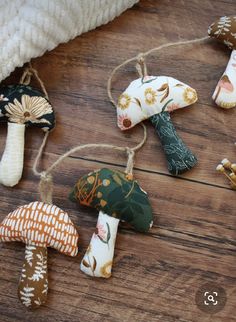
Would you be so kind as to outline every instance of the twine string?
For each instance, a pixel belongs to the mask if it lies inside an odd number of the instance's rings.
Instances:
[[[49,174],[43,173],[40,173],[42,179],[39,184],[39,188],[41,199],[44,202],[50,204],[52,203],[52,199],[53,185],[52,176]],[[29,85],[33,75],[37,81],[38,82],[45,97],[47,99],[49,98],[48,95],[46,88],[43,82],[39,76],[37,70],[32,67],[31,63],[29,63],[29,66],[25,68],[20,80],[20,84]],[[33,168],[33,172],[38,175],[40,174],[37,170],[37,166],[39,162],[39,160],[43,153],[43,151],[46,145],[49,134],[49,131],[46,131],[44,136],[42,142],[35,160]]]
[[[100,149],[98,148],[110,149],[125,152],[127,155],[127,163],[125,171],[126,175],[127,173],[127,178],[131,179],[133,176],[133,172],[135,153],[145,144],[147,137],[147,131],[145,125],[141,124],[143,128],[143,138],[138,144],[131,148],[129,147],[123,147],[110,144],[86,144],[77,146],[71,149],[62,155],[50,166],[44,171],[40,172],[37,169],[40,158],[41,159],[45,144],[46,144],[46,139],[45,137],[36,157],[34,163],[33,168],[33,172],[35,175],[40,177],[39,190],[40,195],[42,200],[46,203],[52,203],[53,183],[53,178],[51,172],[65,160],[68,157],[76,152],[80,151],[84,149]]]
[[[20,84],[29,85],[31,81],[32,76],[36,77],[35,78],[38,82],[44,94],[44,95],[47,99],[49,98],[48,95],[46,88],[43,82],[39,76],[37,70],[32,67],[31,63],[29,63],[29,66],[25,68],[25,69],[22,75],[20,80]]]
[[[135,66],[140,78],[146,77],[148,75],[147,70],[147,66],[145,60],[144,54],[142,53],[140,53],[137,57],[137,62],[136,66]]]
[[[40,172],[37,169],[39,161],[42,156],[44,148],[47,142],[48,132],[46,133],[39,150],[34,163],[33,167],[33,171],[35,175],[40,177],[39,190],[42,201],[49,203],[52,203],[53,179],[51,172],[58,166],[62,163],[64,159],[73,154],[84,149],[96,149],[98,148],[111,149],[125,152],[127,155],[127,163],[125,171],[127,177],[132,178],[133,176],[134,159],[136,151],[137,151],[143,146],[146,141],[147,137],[147,133],[145,125],[141,123],[144,132],[142,141],[132,148],[128,147],[122,147],[114,145],[108,144],[90,144],[80,145],[73,148],[68,151],[64,154],[59,157],[55,162],[44,171]],[[138,73],[140,77],[144,77],[148,75],[146,66],[145,57],[153,53],[169,47],[176,46],[191,44],[204,41],[210,38],[208,37],[199,38],[191,40],[167,43],[151,49],[143,53],[139,53],[138,55],[128,59],[113,69],[108,80],[107,85],[107,93],[110,100],[113,105],[117,108],[117,104],[111,93],[112,81],[115,75],[119,69],[125,66],[131,62],[136,61],[136,68]],[[48,97],[45,87],[43,83],[39,77],[37,71],[30,66],[28,69],[26,69],[21,79],[21,83],[28,84],[33,74],[35,76],[44,92],[46,97]]]
[[[177,42],[172,42],[160,45],[160,46],[151,49],[143,53],[139,53],[139,54],[133,57],[126,60],[116,67],[115,67],[111,73],[107,83],[107,94],[109,98],[111,103],[116,107],[117,107],[117,103],[113,97],[111,90],[112,86],[112,82],[115,75],[121,68],[125,66],[131,62],[137,61],[137,63],[136,68],[138,72],[140,77],[144,77],[147,76],[147,69],[145,61],[145,57],[153,53],[169,47],[185,45],[203,42],[211,37],[207,36],[205,37],[188,40],[181,41]]]

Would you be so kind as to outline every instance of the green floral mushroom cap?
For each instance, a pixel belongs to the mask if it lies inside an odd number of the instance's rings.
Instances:
[[[5,86],[0,88],[0,115],[12,123],[23,124],[30,126],[35,126],[40,128],[45,131],[48,131],[54,128],[55,124],[55,117],[53,109],[49,101],[45,98],[43,93],[27,85],[17,84],[19,85],[11,85]]]
[[[148,231],[153,222],[152,209],[146,192],[141,189],[136,180],[128,180],[125,173],[105,168],[90,173],[79,180],[70,194],[70,199],[73,201],[79,201],[81,205],[92,207],[102,211],[108,215],[130,223],[137,231],[144,232]]]

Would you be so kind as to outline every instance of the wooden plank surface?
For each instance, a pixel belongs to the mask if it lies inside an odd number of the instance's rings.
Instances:
[[[35,312],[26,311],[17,298],[17,284],[24,256],[24,246],[17,243],[0,244],[0,322],[11,321],[109,321],[114,322],[159,321],[163,322],[182,321],[235,321],[236,286],[235,231],[235,191],[230,190],[227,181],[215,172],[215,166],[225,156],[236,162],[234,109],[225,112],[212,104],[211,95],[229,57],[229,51],[214,41],[165,50],[147,59],[149,74],[173,76],[197,89],[199,97],[198,103],[186,110],[173,113],[173,120],[180,135],[199,158],[198,167],[176,179],[168,174],[162,149],[151,125],[147,121],[148,141],[143,149],[136,155],[135,174],[141,185],[149,194],[154,213],[154,227],[147,235],[139,234],[121,225],[118,234],[112,278],[108,280],[92,279],[84,275],[78,267],[96,224],[96,212],[71,204],[67,196],[76,179],[91,170],[107,166],[122,170],[126,161],[123,153],[107,151],[84,151],[69,158],[54,172],[54,204],[68,211],[80,234],[80,252],[78,257],[70,258],[62,255],[53,250],[49,250],[49,267],[50,289],[47,304]],[[43,169],[57,159],[59,155],[77,144],[102,142],[125,146],[135,145],[143,134],[139,127],[123,134],[116,126],[116,114],[106,95],[106,84],[110,71],[125,59],[163,43],[205,36],[209,24],[221,15],[235,14],[235,0],[191,0],[143,0],[138,4],[110,23],[62,45],[41,57],[33,60],[33,64],[44,81],[57,114],[57,127],[50,136],[41,165]],[[0,186],[1,200],[0,221],[15,208],[38,198],[37,188],[38,180],[32,173],[32,165],[42,138],[41,130],[27,129],[26,136],[25,167],[21,183],[12,189]],[[205,282],[216,282],[226,289],[228,299],[225,308],[214,316],[201,312],[195,304],[195,292]],[[118,74],[114,83],[114,95],[118,95],[136,75],[134,67],[131,63]],[[23,70],[18,68],[5,82],[16,82]],[[0,149],[4,147],[6,127],[0,126]]]

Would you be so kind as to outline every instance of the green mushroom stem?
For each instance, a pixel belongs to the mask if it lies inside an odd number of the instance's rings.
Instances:
[[[164,150],[168,165],[168,169],[171,174],[176,175],[183,173],[189,170],[195,166],[197,162],[197,158],[195,156],[178,135],[174,126],[171,120],[170,113],[167,111],[165,111],[150,117],[150,120],[155,129],[156,132],[159,137]]]

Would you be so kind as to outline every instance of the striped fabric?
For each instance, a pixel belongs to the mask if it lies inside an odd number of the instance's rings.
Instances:
[[[67,213],[63,211],[55,205],[51,205],[36,201],[18,208],[9,214],[0,225],[0,241],[8,242],[9,241],[21,241],[28,245],[44,247],[52,247],[65,254],[71,256],[76,256],[78,251],[78,234]]]

